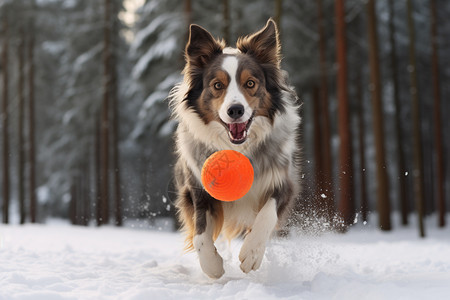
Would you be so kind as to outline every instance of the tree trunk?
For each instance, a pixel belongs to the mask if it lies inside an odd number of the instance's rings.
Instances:
[[[186,22],[186,27],[187,29],[185,35],[185,40],[183,44],[185,44],[188,42],[189,36],[189,25],[193,23],[192,14],[192,1],[190,0],[184,0],[184,14]],[[182,56],[183,60],[184,63],[184,56]]]
[[[72,181],[70,189],[70,193],[71,197],[69,205],[69,218],[71,222],[72,225],[77,225],[77,203],[76,186],[76,182],[75,178],[72,178]]]
[[[325,20],[323,10],[322,0],[317,0],[318,18],[319,48],[320,72],[320,85],[319,96],[320,110],[319,123],[321,143],[321,152],[320,152],[322,164],[319,181],[320,189],[320,195],[324,194],[326,197],[322,199],[325,215],[327,219],[331,222],[334,216],[335,212],[334,196],[332,175],[331,142],[328,96],[328,71],[326,59],[326,48],[325,25]]]
[[[358,73],[356,85],[357,85],[357,98],[358,100],[357,111],[359,134],[358,138],[359,142],[360,176],[361,180],[360,184],[361,212],[363,222],[368,222],[368,214],[369,210],[366,185],[366,176],[365,178],[366,170],[366,165],[365,163],[366,159],[365,155],[366,151],[365,146],[365,135],[364,112],[364,105],[363,88],[361,67],[358,67]]]
[[[3,84],[3,98],[2,104],[3,112],[1,116],[2,125],[3,133],[3,147],[2,151],[3,169],[3,201],[2,205],[3,223],[8,224],[9,222],[10,183],[10,178],[9,176],[10,172],[9,167],[9,127],[8,94],[8,80],[9,76],[8,69],[8,49],[9,45],[8,28],[8,22],[7,15],[5,12],[3,15],[3,41],[2,62]]]
[[[402,225],[408,225],[408,219],[409,207],[407,197],[407,182],[405,174],[406,173],[405,160],[405,153],[403,148],[404,142],[401,123],[401,107],[399,91],[400,91],[398,77],[398,69],[396,49],[395,29],[394,22],[394,0],[389,0],[389,38],[391,50],[390,53],[390,57],[391,73],[393,85],[393,93],[395,108],[395,128],[397,147],[397,170],[399,182],[399,194]]]
[[[281,20],[282,14],[283,0],[275,0],[275,9],[274,20],[277,26],[279,33],[281,33]]]
[[[102,194],[101,190],[102,186],[101,175],[101,122],[97,116],[95,124],[95,140],[94,144],[95,150],[94,148],[95,162],[95,183],[96,188],[95,195],[95,211],[97,226],[102,225]]]
[[[28,76],[29,78],[29,101],[28,105],[29,115],[29,119],[28,123],[29,127],[29,184],[30,206],[30,215],[31,223],[35,223],[36,221],[37,208],[36,189],[35,171],[36,167],[35,152],[35,123],[34,119],[35,114],[34,105],[34,65],[33,61],[34,43],[34,38],[30,36],[29,46],[28,50],[29,72]]]
[[[185,14],[188,27],[189,27],[190,24],[192,24],[192,1],[190,0],[185,0]],[[189,35],[189,32],[188,33]]]
[[[355,106],[357,123],[358,133],[359,170],[358,170],[360,181],[359,197],[360,199],[360,208],[361,218],[364,224],[368,223],[369,205],[367,192],[366,175],[366,139],[365,108],[364,68],[366,63],[363,59],[367,51],[362,47],[358,47],[356,50],[355,55],[359,58],[356,60],[355,71],[354,85],[356,89],[355,93],[356,101]],[[357,27],[358,29],[356,33],[359,36],[364,36],[366,33],[363,21],[365,17],[361,14],[356,19],[353,25]]]
[[[413,139],[413,157],[414,165],[413,169],[414,189],[416,208],[418,216],[419,234],[421,237],[425,237],[425,231],[423,219],[424,217],[424,188],[423,165],[422,142],[420,107],[418,95],[417,70],[415,47],[415,29],[413,17],[413,9],[411,0],[407,0],[407,13],[409,37],[409,61],[408,71],[410,74],[411,87],[410,88],[412,111]]]
[[[226,43],[228,44],[232,41],[229,40],[231,39],[230,32],[231,21],[230,20],[230,9],[229,0],[224,0],[222,1],[223,5],[223,38],[224,38]]]
[[[29,154],[29,186],[30,208],[30,217],[31,223],[35,223],[37,221],[36,217],[37,213],[37,206],[36,183],[36,173],[35,130],[34,88],[34,46],[33,23],[30,23],[29,30],[28,62],[29,65],[28,70],[28,80],[29,88],[28,86],[29,96],[28,103],[29,117],[28,121],[29,129]]]
[[[119,226],[123,226],[123,212],[121,190],[120,165],[119,145],[119,116],[117,99],[114,99],[116,97],[113,97],[113,129],[112,131],[114,132],[112,137],[113,147],[113,159],[114,181],[114,195],[115,217],[115,225]]]
[[[18,162],[18,194],[19,206],[20,224],[24,224],[26,219],[25,200],[25,153],[24,119],[24,104],[25,100],[24,89],[24,77],[25,73],[24,62],[24,33],[22,28],[19,34],[18,57],[18,149],[18,155],[19,153]]]
[[[109,115],[110,108],[111,78],[111,57],[110,40],[111,28],[110,30],[111,22],[111,5],[110,0],[104,0],[104,37],[103,62],[104,66],[103,85],[103,97],[101,113],[101,224],[107,224],[109,221],[109,149],[109,136],[110,132],[109,128],[110,124]]]
[[[111,89],[112,115],[112,137],[111,135],[112,143],[112,165],[114,177],[114,196],[115,218],[115,225],[122,226],[123,222],[121,189],[120,170],[119,140],[119,120],[118,97],[117,63],[115,52],[118,50],[113,48],[117,47],[117,43],[113,43],[113,47],[111,54]],[[111,21],[113,25],[112,36],[112,41],[117,41],[117,38],[120,34],[117,22],[118,9],[116,4],[113,4],[113,19]]]
[[[84,207],[83,212],[84,220],[83,224],[84,226],[88,226],[90,221],[91,215],[91,205],[92,201],[91,186],[92,179],[91,175],[90,160],[87,160],[84,170],[83,187],[84,185],[83,196],[84,199],[83,204]],[[86,151],[88,152],[87,157],[89,157],[90,151]]]
[[[432,72],[433,84],[434,106],[434,121],[435,147],[437,192],[438,224],[440,228],[445,226],[445,216],[446,210],[444,190],[445,176],[445,168],[442,135],[441,108],[440,86],[439,75],[438,41],[437,22],[437,13],[436,0],[431,0],[431,29],[432,51]]]
[[[369,49],[370,77],[370,86],[372,102],[375,146],[377,189],[377,209],[379,217],[379,225],[382,230],[391,230],[390,209],[391,211],[390,205],[385,155],[384,134],[381,84],[380,77],[378,53],[378,40],[376,16],[375,5],[375,0],[369,0],[367,4],[368,12],[368,27]]]
[[[338,129],[340,140],[339,167],[340,187],[340,196],[338,208],[340,214],[346,226],[353,224],[355,215],[355,211],[353,195],[353,177],[352,148],[352,143],[350,125],[350,113],[348,97],[347,80],[346,26],[345,21],[345,0],[336,0],[335,4],[336,24],[336,37],[337,59],[338,70],[337,71],[337,89],[338,111]]]
[[[313,113],[313,134],[315,170],[315,187],[313,190],[314,194],[312,198],[314,202],[314,207],[319,217],[326,217],[326,207],[324,207],[325,202],[321,200],[325,200],[320,196],[324,193],[322,191],[323,173],[322,146],[322,136],[320,122],[320,90],[316,85],[313,89],[312,107]]]

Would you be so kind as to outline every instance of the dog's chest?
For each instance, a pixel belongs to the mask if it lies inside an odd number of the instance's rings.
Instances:
[[[256,217],[257,213],[259,209],[259,202],[263,200],[252,195],[248,194],[240,199],[233,202],[223,202],[224,219],[225,227],[233,227],[237,225],[247,227],[251,227]]]
[[[267,202],[270,190],[273,190],[274,186],[279,179],[273,177],[278,177],[278,175],[271,173],[266,173],[261,176],[258,176],[253,183],[252,187],[248,193],[242,198],[232,202],[223,202],[222,204],[224,212],[224,221],[226,227],[232,227],[237,225],[251,228],[258,213],[263,206]]]

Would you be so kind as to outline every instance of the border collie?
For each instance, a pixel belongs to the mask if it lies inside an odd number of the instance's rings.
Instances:
[[[175,135],[177,159],[175,170],[175,183],[177,191],[176,206],[179,220],[186,235],[186,250],[196,250],[201,268],[210,278],[219,278],[224,274],[223,261],[214,244],[220,233],[229,240],[243,234],[245,238],[239,256],[241,270],[246,273],[259,268],[264,255],[266,244],[273,232],[281,229],[299,193],[299,149],[298,140],[300,120],[298,99],[292,88],[288,86],[286,73],[280,69],[280,46],[277,28],[273,20],[269,19],[265,27],[256,33],[239,39],[235,48],[226,47],[224,41],[215,39],[209,32],[197,25],[190,25],[189,40],[185,49],[186,65],[183,72],[184,80],[172,89],[169,98],[173,118],[179,123]],[[253,185],[245,196],[233,202],[223,202],[215,199],[206,192],[201,183],[201,171],[203,163],[214,152],[227,149],[236,150],[247,156],[251,161],[255,172]]]

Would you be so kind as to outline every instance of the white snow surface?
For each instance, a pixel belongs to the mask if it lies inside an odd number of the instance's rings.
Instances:
[[[246,275],[239,270],[238,252],[243,241],[237,240],[230,244],[221,241],[218,248],[224,258],[226,274],[218,280],[209,279],[202,273],[195,253],[183,254],[183,237],[178,233],[128,228],[102,227],[76,227],[58,222],[45,225],[0,225],[0,299],[168,299],[409,299],[448,299],[450,292],[450,229],[430,229],[426,239],[419,239],[415,228],[399,229],[387,234],[359,223],[346,234],[330,234],[314,235],[296,234],[286,239],[274,239],[268,245],[261,269]]]

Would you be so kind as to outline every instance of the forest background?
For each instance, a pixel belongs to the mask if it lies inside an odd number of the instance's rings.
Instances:
[[[182,77],[183,51],[188,35],[188,24],[197,23],[233,45],[239,36],[251,33],[263,27],[270,16],[278,23],[282,42],[283,66],[302,101],[303,203],[298,214],[305,223],[320,219],[320,225],[345,228],[357,221],[372,222],[385,231],[407,223],[417,216],[420,236],[426,235],[422,219],[436,213],[439,227],[445,226],[450,195],[450,123],[445,117],[450,114],[450,2],[442,0],[357,0],[273,1],[140,0],[1,0],[0,5],[0,179],[1,218],[3,223],[43,222],[50,217],[67,218],[74,224],[121,224],[140,219],[152,224],[161,218],[172,220],[175,214],[173,204],[175,194],[172,186],[173,132],[177,124],[171,119],[166,98],[170,90]],[[392,221],[393,213],[400,215],[398,224]]]

